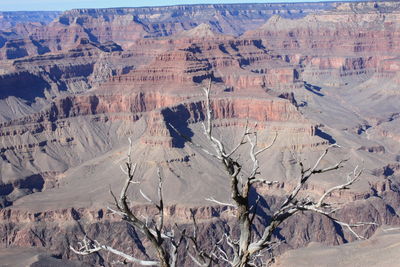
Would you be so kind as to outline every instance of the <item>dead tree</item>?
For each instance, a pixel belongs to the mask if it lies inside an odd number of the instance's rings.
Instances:
[[[165,225],[164,219],[165,211],[163,196],[163,181],[159,168],[157,172],[159,181],[157,190],[158,194],[158,202],[154,201],[141,190],[139,191],[142,197],[156,208],[159,213],[152,218],[147,218],[142,219],[133,211],[128,198],[128,190],[132,184],[140,184],[140,182],[134,180],[135,176],[136,166],[132,161],[131,156],[131,140],[129,139],[130,144],[127,161],[124,168],[121,166],[122,171],[126,174],[126,180],[120,194],[118,199],[110,189],[110,191],[115,203],[115,208],[107,207],[111,212],[120,216],[125,221],[141,232],[150,243],[152,247],[156,252],[157,260],[141,260],[107,245],[101,244],[96,240],[91,240],[86,237],[78,244],[79,248],[69,247],[73,252],[79,255],[87,255],[101,251],[107,251],[123,259],[123,263],[135,263],[144,266],[150,266],[173,267],[177,266],[178,260],[178,248],[181,245],[185,235],[185,230],[179,231],[176,235],[174,229],[168,229]]]
[[[347,160],[342,160],[331,166],[320,168],[321,162],[332,147],[340,147],[336,144],[328,146],[312,167],[306,168],[301,160],[297,160],[300,170],[297,186],[288,194],[278,210],[276,210],[262,232],[261,237],[255,237],[253,227],[259,198],[253,206],[250,201],[250,191],[257,184],[271,185],[278,182],[260,178],[259,163],[258,156],[273,145],[277,139],[276,134],[269,146],[259,149],[257,145],[257,132],[250,130],[247,123],[245,129],[239,142],[232,150],[228,150],[223,142],[213,135],[212,109],[210,98],[211,80],[209,86],[204,88],[206,119],[203,124],[204,132],[211,145],[212,150],[195,143],[190,139],[182,135],[189,143],[203,151],[220,162],[224,167],[226,174],[230,181],[230,190],[232,203],[224,203],[213,198],[206,199],[219,205],[232,206],[236,209],[236,222],[239,227],[239,236],[236,241],[230,233],[225,233],[224,237],[208,251],[201,249],[197,238],[196,223],[193,215],[194,232],[192,236],[187,236],[192,245],[194,255],[188,254],[194,263],[201,267],[211,266],[218,261],[227,265],[236,267],[259,266],[263,250],[270,250],[280,244],[273,240],[273,235],[276,229],[286,220],[300,211],[308,211],[317,213],[327,217],[334,222],[347,229],[358,239],[364,238],[356,233],[353,228],[367,225],[371,225],[376,223],[363,222],[351,224],[335,219],[334,214],[337,209],[334,205],[327,202],[329,196],[336,191],[346,190],[360,178],[363,170],[357,167],[348,175],[345,183],[328,189],[317,201],[307,198],[299,197],[299,193],[313,175],[327,173],[341,168]],[[246,145],[250,148],[248,156],[252,163],[251,170],[247,175],[243,171],[243,164],[233,157],[241,147]],[[224,241],[234,254],[230,256],[223,247]],[[173,129],[178,133],[178,129]]]
[[[345,183],[328,189],[318,200],[300,197],[299,193],[313,175],[327,173],[341,168],[347,160],[342,160],[331,166],[320,168],[321,163],[332,147],[340,147],[336,144],[328,146],[320,156],[313,166],[306,168],[301,160],[296,160],[301,170],[295,187],[286,197],[280,206],[274,213],[259,237],[254,234],[254,221],[256,216],[259,199],[252,205],[250,201],[250,192],[258,184],[271,185],[278,182],[260,178],[260,169],[258,156],[273,145],[277,138],[276,134],[269,146],[259,149],[257,143],[258,139],[256,131],[251,131],[247,123],[239,142],[233,149],[228,150],[223,142],[213,135],[212,110],[210,99],[211,80],[209,86],[204,89],[206,118],[203,124],[204,132],[213,150],[211,150],[194,142],[189,138],[183,135],[171,124],[172,129],[193,146],[201,150],[221,163],[224,167],[226,175],[230,182],[230,190],[232,203],[225,203],[212,198],[206,199],[219,205],[234,207],[236,216],[236,222],[239,227],[239,236],[236,240],[231,233],[226,233],[210,248],[205,248],[199,243],[198,228],[194,212],[192,210],[193,230],[191,234],[187,229],[182,230],[175,224],[175,231],[168,231],[164,223],[164,203],[162,191],[162,177],[159,170],[158,203],[152,200],[140,190],[142,197],[158,209],[157,221],[153,218],[140,219],[134,212],[129,204],[128,195],[128,190],[131,185],[140,183],[134,180],[136,166],[131,159],[131,147],[129,148],[128,159],[124,171],[127,177],[126,181],[118,198],[111,192],[115,202],[116,209],[109,208],[110,211],[121,216],[123,220],[127,222],[143,233],[156,252],[157,260],[141,260],[109,246],[101,244],[95,240],[90,240],[86,237],[78,244],[79,248],[70,247],[73,252],[80,255],[87,255],[104,250],[119,256],[126,262],[130,262],[145,266],[155,266],[169,267],[177,266],[178,260],[178,249],[184,242],[186,246],[186,255],[180,255],[189,258],[197,265],[203,267],[218,265],[238,267],[259,266],[262,261],[263,251],[270,251],[280,244],[273,238],[275,230],[286,220],[301,211],[309,211],[325,216],[342,227],[348,229],[358,240],[363,238],[353,229],[356,227],[375,224],[375,223],[363,222],[351,224],[339,220],[334,217],[337,208],[327,200],[333,192],[346,190],[360,178],[362,171],[357,167],[348,175]],[[243,164],[233,157],[244,146],[248,146],[248,156],[251,161],[250,172],[246,173],[243,170]],[[225,249],[229,246],[230,250]]]

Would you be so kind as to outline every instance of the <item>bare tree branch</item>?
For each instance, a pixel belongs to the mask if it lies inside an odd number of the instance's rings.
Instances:
[[[155,261],[151,261],[143,260],[138,259],[121,251],[115,249],[111,247],[106,245],[101,245],[97,240],[91,241],[85,236],[85,238],[80,242],[77,244],[81,246],[80,247],[76,249],[72,246],[70,246],[70,249],[75,253],[79,255],[88,255],[99,252],[99,251],[104,250],[123,258],[127,261],[130,262],[139,264],[143,266],[158,266],[159,262]]]
[[[193,229],[193,234],[191,235],[185,235],[185,236],[189,241],[192,245],[191,247],[193,248],[195,255],[194,255],[189,251],[187,251],[189,256],[193,261],[195,264],[201,267],[208,267],[212,265],[214,263],[218,263],[218,257],[214,254],[215,250],[217,250],[220,244],[220,242],[218,242],[213,246],[211,250],[205,251],[207,250],[203,249],[198,239],[198,227],[195,215],[195,211],[192,209],[190,209],[192,221]],[[189,242],[188,244],[188,249],[189,247]]]
[[[118,199],[110,189],[110,191],[116,205],[116,209],[108,208],[111,212],[120,216],[126,221],[138,230],[141,231],[150,242],[151,246],[156,250],[158,261],[142,261],[108,246],[99,244],[97,241],[93,242],[89,242],[85,239],[79,249],[70,248],[77,254],[85,255],[103,250],[121,256],[127,260],[138,264],[147,266],[154,265],[158,265],[162,267],[176,267],[178,263],[178,249],[182,242],[184,236],[180,236],[176,237],[173,230],[167,231],[165,227],[164,216],[165,211],[164,207],[163,192],[163,181],[160,169],[156,170],[159,182],[157,189],[158,200],[157,204],[140,189],[139,191],[143,198],[154,206],[158,210],[158,214],[150,220],[145,216],[143,221],[134,213],[129,204],[128,197],[128,191],[131,184],[139,184],[134,179],[137,165],[132,162],[131,153],[131,140],[129,139],[130,146],[127,157],[127,161],[123,170],[124,174],[127,176]],[[158,217],[158,222],[156,222],[155,217]]]
[[[245,140],[246,136],[247,135],[249,134],[249,130],[248,126],[249,122],[247,118],[246,123],[244,130],[244,131],[239,142],[231,151],[231,152],[226,155],[227,158],[231,157],[239,148],[245,144],[247,143],[243,140]]]
[[[255,156],[256,156],[271,148],[275,143],[277,139],[278,135],[278,133],[276,132],[272,141],[271,144],[261,149],[256,152],[255,151]]]
[[[353,174],[353,178],[351,178],[351,174],[350,173],[347,177],[348,182],[337,186],[335,186],[327,190],[324,194],[319,200],[316,205],[318,208],[322,206],[324,201],[325,200],[327,196],[331,195],[334,191],[339,191],[347,189],[358,180],[361,175],[363,171],[364,170],[361,170],[357,172],[358,166],[356,166],[356,167],[352,173]]]
[[[332,221],[346,228],[358,239],[365,239],[365,237],[361,236],[354,231],[353,227],[358,227],[370,225],[375,225],[377,226],[378,224],[374,222],[360,222],[354,223],[352,224],[341,221],[331,216],[332,212],[330,211],[327,212],[317,208],[315,204],[310,204],[312,205],[305,205],[301,206],[300,204],[299,209],[302,210],[307,210],[312,211],[325,216],[329,218]]]
[[[233,204],[223,202],[219,201],[212,197],[208,198],[205,198],[205,200],[215,203],[219,205],[225,206],[229,206],[232,207],[237,208],[237,206]]]
[[[333,147],[339,147],[338,145],[334,144],[329,146],[328,146],[322,154],[318,159],[312,168],[310,169],[305,170],[303,164],[300,160],[299,164],[301,168],[301,175],[297,185],[289,195],[284,202],[281,207],[282,208],[283,208],[293,201],[298,194],[302,187],[308,180],[312,175],[319,173],[325,173],[334,170],[339,169],[346,160],[342,160],[340,161],[336,164],[332,166],[322,169],[317,169],[319,165],[322,160],[327,154],[329,150]]]

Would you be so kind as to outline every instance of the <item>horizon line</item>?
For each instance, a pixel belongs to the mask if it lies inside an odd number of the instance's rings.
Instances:
[[[276,5],[280,5],[284,4],[286,5],[307,4],[313,4],[334,3],[338,3],[361,2],[370,2],[379,1],[379,0],[324,0],[318,1],[308,0],[304,0],[300,2],[263,2],[265,3],[257,2],[253,2],[247,3],[249,2],[235,3],[199,3],[195,4],[191,3],[185,4],[158,5],[129,6],[121,6],[99,7],[86,7],[65,9],[55,10],[21,10],[0,10],[0,12],[58,12],[62,12],[75,10],[96,9],[115,9],[138,8],[163,8],[167,7],[188,6],[196,6],[219,5]],[[395,0],[380,0],[382,2],[395,2]]]

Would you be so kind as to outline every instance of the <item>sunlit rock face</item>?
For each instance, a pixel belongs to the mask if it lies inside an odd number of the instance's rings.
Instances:
[[[347,173],[362,162],[365,169],[362,179],[352,190],[333,196],[334,201],[356,201],[346,206],[339,214],[344,220],[365,221],[376,220],[378,224],[399,225],[400,127],[399,87],[400,83],[400,3],[388,2],[277,4],[250,4],[71,10],[63,13],[36,13],[33,18],[10,13],[0,18],[0,216],[0,247],[41,247],[57,253],[65,260],[77,258],[67,249],[84,231],[94,239],[107,240],[112,234],[114,246],[127,247],[138,234],[107,212],[106,206],[112,201],[108,189],[119,190],[125,177],[119,168],[126,158],[129,137],[133,142],[132,157],[137,163],[141,189],[151,195],[156,185],[156,168],[160,167],[165,177],[164,194],[168,209],[168,223],[190,224],[190,207],[196,208],[205,242],[210,242],[209,227],[214,226],[218,235],[222,233],[223,225],[232,221],[232,211],[210,205],[204,198],[213,196],[222,201],[229,201],[229,183],[220,165],[203,152],[191,146],[173,128],[205,147],[209,145],[203,133],[205,114],[203,88],[212,81],[211,100],[215,133],[232,149],[240,138],[247,123],[259,132],[259,146],[269,145],[277,133],[276,144],[260,157],[261,175],[280,182],[270,187],[257,188],[266,196],[262,209],[270,215],[282,200],[282,195],[292,189],[299,174],[293,154],[306,160],[310,165],[329,144],[337,142],[344,148],[333,150],[322,164],[328,165],[344,158],[351,158],[346,167],[335,174],[316,177],[306,186],[313,198],[321,195],[329,187],[343,182]],[[351,234],[337,230],[329,220],[313,215],[299,215],[287,222],[279,234],[288,241],[277,252],[304,246],[313,241],[336,245],[355,240]],[[152,211],[140,197],[134,200],[138,213],[146,214]],[[114,260],[107,256],[103,259],[94,256],[81,259],[91,264]],[[237,154],[246,166],[248,151],[244,147]],[[360,229],[366,237],[371,236],[376,228]],[[132,254],[146,257],[143,251],[132,248]],[[224,222],[216,223],[216,217],[222,217]],[[182,260],[182,266],[192,264]]]

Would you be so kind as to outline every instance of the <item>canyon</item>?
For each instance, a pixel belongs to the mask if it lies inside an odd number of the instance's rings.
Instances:
[[[219,163],[181,137],[173,128],[204,147],[210,147],[201,126],[205,116],[203,88],[212,80],[211,96],[215,133],[230,147],[235,147],[247,122],[258,134],[260,147],[270,144],[276,133],[277,139],[273,146],[260,156],[261,174],[279,183],[257,189],[265,196],[262,206],[263,215],[269,217],[282,200],[282,196],[296,185],[299,172],[296,157],[311,165],[329,144],[341,145],[328,154],[323,163],[327,166],[345,158],[350,160],[338,172],[315,176],[306,186],[312,197],[320,196],[329,187],[343,183],[347,174],[357,165],[364,169],[362,179],[349,190],[332,198],[345,206],[337,215],[348,222],[373,221],[379,225],[359,228],[361,234],[386,245],[392,236],[398,240],[398,233],[384,230],[400,226],[400,105],[400,3],[396,1],[368,1],[279,4],[183,5],[163,7],[82,9],[59,12],[25,14],[8,12],[0,14],[0,258],[15,266],[15,255],[20,253],[28,264],[62,264],[74,266],[107,265],[115,259],[109,255],[77,256],[68,249],[85,235],[117,247],[142,258],[149,257],[139,233],[106,209],[113,201],[109,191],[119,192],[126,177],[119,167],[125,163],[129,147],[128,139],[132,140],[132,158],[138,165],[137,175],[140,180],[140,189],[150,196],[156,196],[157,167],[161,168],[164,179],[164,197],[168,207],[167,222],[190,225],[190,208],[196,210],[205,245],[215,240],[233,217],[229,208],[206,201],[210,196],[226,203],[230,201],[229,183]],[[305,213],[293,217],[280,228],[279,237],[287,241],[277,248],[277,266],[290,266],[299,253],[319,256],[325,246],[336,245],[340,250],[356,238],[324,217]],[[135,187],[132,193],[135,210],[140,214],[153,213]],[[244,166],[250,165],[246,150],[239,150]],[[182,259],[182,266],[193,264],[187,259]],[[362,243],[350,243],[350,250]],[[210,237],[210,224],[214,230],[214,236]],[[334,255],[335,249],[327,248]]]

